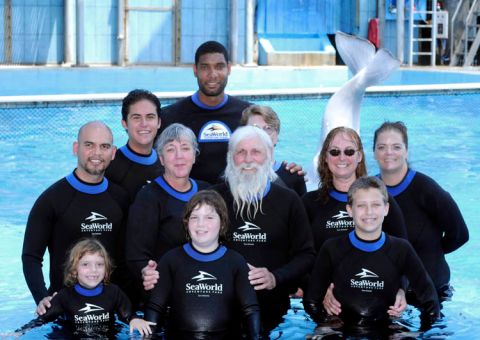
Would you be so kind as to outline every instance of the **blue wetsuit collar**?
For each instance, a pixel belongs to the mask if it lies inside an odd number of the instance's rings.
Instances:
[[[184,251],[192,258],[201,262],[211,262],[219,259],[224,256],[227,250],[226,246],[221,245],[214,251],[210,253],[202,253],[197,250],[193,247],[191,243],[187,243],[183,245],[183,247]]]
[[[275,172],[277,172],[280,168],[282,164],[282,162],[274,161],[273,167],[272,167]]]
[[[181,201],[186,202],[196,193],[198,192],[198,186],[195,180],[191,179],[189,179],[189,180],[191,184],[191,188],[189,191],[185,192],[181,192],[177,191],[168,184],[163,177],[164,176],[158,176],[155,180],[156,183],[162,188],[171,196]]]
[[[126,157],[133,162],[143,165],[151,165],[155,163],[158,159],[158,156],[156,151],[154,150],[153,149],[149,156],[141,155],[135,152],[126,144],[119,149],[125,156]]]
[[[397,185],[395,186],[387,186],[387,190],[389,194],[395,197],[396,196],[400,194],[404,191],[406,190],[413,180],[416,174],[416,171],[409,169],[403,180]],[[381,179],[381,175],[380,174],[376,175]]]
[[[75,284],[74,288],[77,293],[83,296],[90,297],[96,296],[100,295],[103,291],[104,286],[103,283],[101,283],[94,288],[93,289],[89,289],[82,286],[78,283],[76,284]]]
[[[333,189],[329,191],[329,196],[337,200],[338,201],[347,203],[348,201],[348,195],[347,193],[338,191],[334,189]]]
[[[269,180],[268,179],[267,184],[264,191],[263,198],[266,197],[269,192],[271,188],[271,181]]]
[[[367,252],[373,252],[379,249],[384,245],[386,238],[385,234],[386,233],[382,232],[380,237],[378,240],[371,242],[366,241],[359,239],[354,230],[352,230],[349,234],[349,239],[353,246],[358,249]]]
[[[227,103],[228,99],[228,95],[224,93],[224,97],[222,102],[214,106],[210,106],[203,103],[201,101],[199,97],[199,93],[197,90],[191,97],[194,104],[203,109],[210,110],[216,110],[222,107]]]
[[[83,182],[76,176],[74,170],[73,172],[65,177],[65,178],[70,185],[75,189],[83,193],[90,194],[99,194],[105,192],[108,188],[108,181],[105,177],[101,182],[97,184],[90,184]]]

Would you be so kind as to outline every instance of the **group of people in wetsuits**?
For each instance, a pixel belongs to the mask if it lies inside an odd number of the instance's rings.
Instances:
[[[399,316],[409,302],[420,307],[424,319],[433,320],[439,316],[440,301],[451,295],[449,269],[444,255],[455,250],[468,241],[468,230],[457,206],[449,194],[430,178],[409,168],[407,129],[401,122],[386,122],[375,132],[374,151],[381,173],[376,177],[367,177],[363,146],[357,132],[345,127],[334,128],[327,136],[318,161],[319,189],[307,193],[302,170],[299,166],[275,161],[274,150],[280,130],[280,121],[272,108],[254,105],[224,93],[231,67],[224,45],[209,40],[197,49],[193,69],[199,88],[196,93],[162,109],[157,97],[145,90],[133,90],[123,100],[121,122],[129,137],[126,145],[115,151],[111,130],[100,121],[83,125],[72,148],[77,157],[77,167],[67,176],[50,187],[36,200],[28,219],[22,253],[23,270],[42,322],[50,320],[60,303],[68,304],[76,298],[61,298],[65,289],[85,304],[69,317],[76,326],[103,321],[103,310],[112,309],[142,335],[163,329],[167,338],[199,338],[266,337],[282,320],[290,306],[290,295],[303,289],[305,310],[319,323],[334,316],[354,321],[385,322],[389,316]],[[111,275],[79,275],[82,259],[91,255],[106,261],[110,256],[116,265]],[[94,250],[72,256],[78,240],[94,237],[106,251]],[[47,290],[42,271],[43,255],[48,248],[50,256],[49,277],[50,285]],[[144,311],[145,322],[134,315],[136,309]],[[100,301],[112,301],[119,301],[108,309]]]

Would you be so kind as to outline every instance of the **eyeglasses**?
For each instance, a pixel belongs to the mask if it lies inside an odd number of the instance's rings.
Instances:
[[[349,148],[345,149],[343,151],[339,149],[332,149],[328,150],[328,152],[332,157],[336,157],[341,155],[342,151],[345,156],[349,157],[353,156],[356,152],[357,150]]]
[[[266,125],[262,127],[256,124],[253,124],[252,126],[262,129],[269,135],[272,135],[275,131],[276,133],[276,129],[269,125]]]

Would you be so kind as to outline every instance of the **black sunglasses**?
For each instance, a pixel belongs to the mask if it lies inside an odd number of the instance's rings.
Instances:
[[[338,149],[330,149],[332,150],[328,150],[328,152],[331,156],[335,157],[339,156],[342,152],[342,150]],[[348,149],[343,150],[343,154],[348,157],[350,157],[354,155],[357,150],[348,148]]]

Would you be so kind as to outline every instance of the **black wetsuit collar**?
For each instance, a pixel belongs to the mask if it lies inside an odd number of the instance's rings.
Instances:
[[[150,155],[147,156],[139,154],[134,151],[129,147],[127,142],[127,144],[123,146],[119,149],[125,156],[127,158],[133,162],[143,165],[152,165],[158,160],[158,156],[156,151],[154,150],[151,151]]]
[[[387,186],[387,190],[389,194],[395,197],[396,196],[400,194],[404,191],[406,190],[413,180],[416,174],[416,170],[408,169],[407,173],[403,179],[400,183],[394,186]],[[378,174],[377,177],[381,178],[381,174]]]
[[[191,189],[185,192],[180,192],[171,187],[165,180],[162,176],[158,176],[155,180],[156,183],[161,187],[171,196],[181,201],[188,202],[188,201],[192,196],[198,192],[198,186],[195,180],[189,178],[190,184],[191,182]]]
[[[384,245],[386,238],[385,234],[386,233],[382,232],[380,238],[376,240],[372,241],[368,241],[362,240],[356,235],[354,230],[353,230],[349,233],[349,237],[350,241],[354,247],[360,250],[367,252],[373,252],[379,249]]]
[[[74,170],[73,172],[65,177],[65,178],[70,185],[77,190],[83,193],[90,194],[99,194],[105,192],[108,188],[108,180],[104,177],[100,183],[96,184],[92,184],[84,182],[78,178]]]
[[[216,110],[222,108],[227,103],[228,99],[228,95],[224,93],[224,97],[222,102],[214,106],[210,106],[205,104],[202,102],[201,101],[199,97],[199,93],[197,90],[191,97],[194,104],[203,109],[210,110]]]
[[[194,259],[199,261],[202,262],[209,262],[217,260],[224,256],[227,250],[226,246],[220,245],[217,248],[217,249],[212,252],[208,253],[202,253],[197,250],[193,247],[191,243],[187,243],[183,245],[183,248],[188,255]]]
[[[77,293],[83,296],[90,297],[96,296],[100,295],[103,291],[104,286],[103,283],[101,283],[94,288],[93,289],[85,288],[78,283],[76,284],[75,284],[74,288]]]

